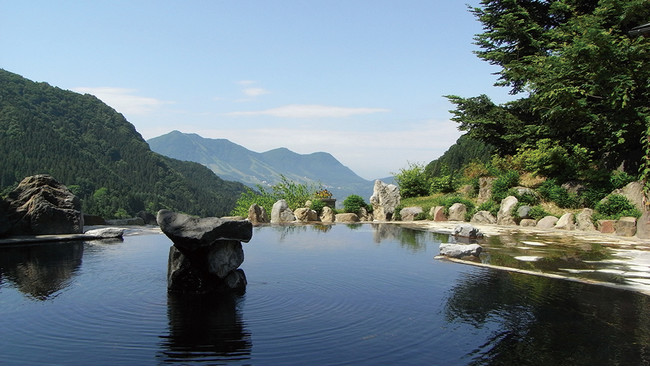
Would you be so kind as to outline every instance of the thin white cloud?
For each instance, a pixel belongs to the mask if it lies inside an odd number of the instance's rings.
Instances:
[[[286,118],[300,118],[347,117],[355,115],[363,115],[382,112],[389,112],[389,109],[377,108],[355,108],[319,105],[305,105],[294,104],[258,111],[238,111],[225,114],[229,116],[270,116]]]
[[[270,93],[270,92],[262,88],[254,87],[250,88],[246,88],[241,91],[247,96],[254,97]]]
[[[149,97],[144,97],[136,95],[137,90],[124,88],[106,87],[78,87],[72,89],[79,93],[92,94],[121,113],[127,114],[134,114],[143,115],[151,112],[163,105],[174,103]]]

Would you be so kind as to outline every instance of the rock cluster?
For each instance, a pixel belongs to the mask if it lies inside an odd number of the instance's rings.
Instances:
[[[84,220],[81,208],[81,201],[65,186],[49,175],[44,174],[27,177],[22,180],[16,189],[9,193],[5,201],[0,200],[0,235],[76,234],[83,233]]]
[[[160,210],[157,215],[157,221],[163,233],[172,240],[173,244],[170,248],[168,267],[168,291],[178,293],[205,293],[224,292],[236,290],[240,291],[244,290],[247,283],[243,270],[237,268],[244,262],[244,255],[241,242],[248,242],[252,237],[252,223],[247,220],[229,220],[211,217],[205,218],[199,218],[166,210]]]

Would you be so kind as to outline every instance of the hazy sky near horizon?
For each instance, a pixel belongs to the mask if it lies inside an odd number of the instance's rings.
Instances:
[[[388,176],[411,163],[426,163],[440,156],[461,134],[448,111],[454,107],[443,95],[453,94],[467,97],[488,94],[497,104],[512,99],[505,88],[494,87],[496,68],[474,56],[473,36],[483,30],[466,5],[478,6],[479,0],[329,0],[325,1],[293,0],[166,1],[124,0],[60,1],[0,0],[0,68],[64,89],[93,94],[117,110],[147,139],[178,130],[211,138],[226,138],[258,153],[283,146],[298,153],[327,152],[367,180]]]

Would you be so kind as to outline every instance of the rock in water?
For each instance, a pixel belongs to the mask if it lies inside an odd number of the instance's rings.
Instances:
[[[466,244],[448,243],[440,244],[440,254],[444,256],[455,258],[462,258],[468,256],[474,256],[478,257],[482,251],[482,247],[477,244]]]
[[[42,174],[28,177],[22,180],[16,189],[9,194],[6,199],[6,205],[7,215],[10,225],[7,232],[16,235],[67,234],[74,234],[83,233],[84,220],[81,210],[81,201],[65,186],[49,175]]]
[[[175,243],[170,249],[168,265],[168,291],[176,293],[209,293],[233,291],[243,291],[247,283],[244,271],[237,268],[244,262],[244,255],[241,242],[248,242],[252,237],[252,222],[245,220],[229,220],[211,217],[207,218],[198,218],[161,209],[156,217],[162,231]]]

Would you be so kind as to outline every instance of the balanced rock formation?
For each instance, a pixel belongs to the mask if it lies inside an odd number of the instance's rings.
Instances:
[[[84,220],[81,210],[81,201],[65,186],[49,175],[44,174],[27,177],[20,182],[16,189],[9,193],[4,204],[5,218],[5,223],[0,230],[0,234],[21,235],[66,234],[76,234],[83,233]]]
[[[180,293],[203,293],[224,292],[244,289],[247,283],[244,271],[237,268],[244,262],[244,255],[241,242],[248,242],[252,237],[252,223],[246,219],[238,221],[212,217],[204,218],[199,218],[166,210],[160,210],[157,215],[157,221],[162,231],[172,240],[173,244],[170,249],[168,268],[168,291]]]
[[[398,186],[391,184],[387,184],[377,179],[374,184],[373,194],[370,198],[370,203],[373,207],[373,211],[374,219],[382,221],[384,220],[391,221],[396,209],[399,206],[401,198]]]

